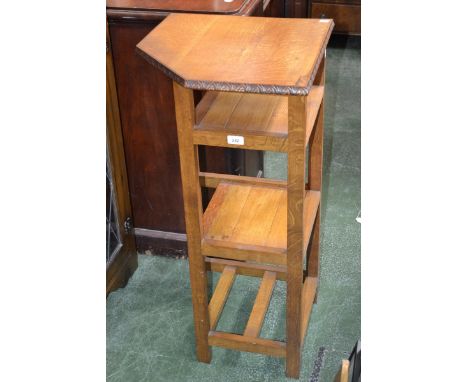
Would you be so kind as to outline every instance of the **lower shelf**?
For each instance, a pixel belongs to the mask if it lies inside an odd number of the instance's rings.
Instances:
[[[203,216],[203,229],[202,254],[206,256],[212,256],[238,260],[243,260],[282,265],[286,265],[287,235],[287,192],[286,188],[264,185],[255,185],[220,182]],[[320,191],[305,191],[304,208],[304,239],[303,248],[305,253],[310,237],[320,201]]]
[[[269,270],[264,271],[263,276],[249,319],[242,335],[238,334],[216,331],[216,327],[223,310],[226,301],[237,274],[237,267],[232,265],[224,265],[222,272],[209,304],[209,312],[210,330],[208,339],[209,345],[222,347],[235,350],[259,353],[271,356],[280,357],[286,357],[286,342],[262,338],[258,337],[261,331],[265,317],[269,307],[272,294],[277,278],[276,272]],[[301,332],[301,345],[305,338],[315,296],[317,285],[317,278],[310,277],[306,277],[303,285],[301,299],[301,316],[297,318],[300,322]],[[244,265],[248,266],[248,262]]]

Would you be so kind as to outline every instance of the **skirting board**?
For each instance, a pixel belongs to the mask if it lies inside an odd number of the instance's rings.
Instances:
[[[139,253],[150,255],[159,255],[179,258],[183,257],[187,257],[187,241],[186,234],[163,231],[154,230],[139,228],[135,228],[134,231],[137,249]]]

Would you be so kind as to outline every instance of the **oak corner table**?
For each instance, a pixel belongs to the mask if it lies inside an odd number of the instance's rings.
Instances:
[[[211,346],[215,346],[285,358],[287,377],[299,378],[301,352],[318,286],[320,223],[325,75],[325,50],[334,25],[331,19],[299,19],[249,18],[215,15],[171,14],[137,45],[138,53],[173,80],[174,95],[188,248],[197,355],[198,360],[209,363],[211,359]],[[282,152],[288,153],[287,180],[270,179],[199,172],[198,145]],[[242,334],[217,331],[216,327],[236,275],[263,278],[246,327]],[[286,342],[259,337],[276,281],[286,281]],[[222,273],[210,300],[207,289],[207,275],[209,271]],[[215,193],[204,211],[201,199],[201,187],[213,188]],[[194,90],[204,90],[203,98],[195,107]],[[306,154],[307,146],[310,152],[308,160]]]

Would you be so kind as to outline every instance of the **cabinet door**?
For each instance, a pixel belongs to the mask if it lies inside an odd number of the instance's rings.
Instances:
[[[285,17],[294,18],[307,18],[310,7],[310,0],[285,0]]]
[[[285,0],[264,0],[264,15],[262,16],[269,17],[284,17],[285,13]]]
[[[312,18],[332,18],[336,24],[332,33],[339,34],[361,35],[361,8],[359,2],[354,0],[347,0],[345,4],[334,3],[334,0],[329,0],[326,2],[312,2],[311,13]]]
[[[116,91],[112,57],[110,50],[109,37],[107,32],[106,51],[106,120],[107,124],[106,135],[107,140],[106,161],[106,280],[106,295],[113,290],[125,285],[137,266],[137,258],[135,240],[133,233],[131,209],[121,129],[117,95]]]

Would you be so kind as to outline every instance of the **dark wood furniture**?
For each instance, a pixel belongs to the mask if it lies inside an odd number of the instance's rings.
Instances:
[[[284,3],[285,13],[285,17],[292,18],[307,18],[309,15],[310,4],[312,0],[285,0]]]
[[[332,18],[335,23],[334,33],[341,34],[356,35],[360,35],[361,31],[361,9],[360,0],[312,0],[310,6],[310,14],[312,18]]]
[[[261,18],[257,19],[226,16],[172,14],[138,44],[139,54],[173,80],[185,217],[187,233],[197,356],[201,362],[211,362],[211,346],[216,346],[286,358],[286,374],[290,377],[299,378],[301,349],[306,334],[318,283],[320,210],[322,175],[323,107],[325,72],[325,51],[333,26],[333,20]],[[288,153],[288,181],[200,172],[198,145],[278,151]],[[248,322],[243,335],[218,331],[216,327],[236,274],[261,277],[262,281]],[[259,337],[276,279],[285,280],[287,284],[286,342]],[[207,270],[222,272],[210,301],[207,290]],[[214,195],[204,212],[201,197],[202,186],[214,188]],[[207,92],[199,103],[195,102],[195,89]],[[310,150],[307,185],[305,179],[307,145]]]
[[[175,0],[107,0],[107,17],[109,25],[110,45],[113,56],[118,103],[120,108],[121,123],[133,216],[133,222],[137,248],[141,252],[181,255],[186,254],[186,242],[182,195],[172,83],[162,72],[153,70],[150,65],[135,53],[135,46],[171,12],[191,12],[218,13],[249,16],[263,16],[263,0],[235,0],[229,3],[221,0],[199,0],[195,1]],[[240,154],[230,149],[209,148],[200,152],[201,166],[206,170],[237,174],[256,175],[263,165],[261,153],[246,151]],[[284,0],[272,0],[272,5]],[[272,13],[279,12],[275,7]]]
[[[263,16],[266,17],[285,17],[285,4],[286,0],[263,0]]]
[[[106,181],[107,185],[106,226],[106,295],[118,288],[124,286],[137,267],[137,256],[134,237],[131,231],[132,211],[130,201],[121,127],[117,96],[115,85],[114,68],[110,48],[108,31],[106,31],[106,117],[107,127],[106,131],[107,145]]]

